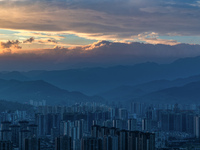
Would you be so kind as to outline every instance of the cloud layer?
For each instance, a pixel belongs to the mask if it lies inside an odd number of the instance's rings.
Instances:
[[[51,49],[44,49],[26,52],[26,53],[20,51],[17,53],[13,52],[7,53],[9,52],[2,53],[0,56],[0,70],[22,70],[45,69],[64,69],[78,67],[87,67],[102,66],[125,65],[129,65],[148,61],[152,61],[162,63],[167,63],[179,58],[187,57],[200,56],[200,45],[179,44],[172,46],[159,44],[157,45],[138,43],[123,43],[103,41],[101,41],[88,45],[75,47],[63,48],[65,47],[56,46]]]
[[[124,64],[132,64],[146,61],[169,62],[177,58],[196,56],[200,55],[200,45],[181,44],[178,38],[187,37],[193,37],[200,36],[200,8],[199,1],[191,0],[134,0],[84,0],[86,1],[78,0],[59,0],[10,0],[8,1],[0,0],[0,29],[8,29],[8,31],[0,32],[0,48],[2,52],[0,55],[0,69],[6,70],[11,69],[63,69],[67,67],[80,67],[96,65],[101,66]],[[70,45],[84,45],[82,46],[72,46]],[[7,32],[12,30],[12,34]]]
[[[74,33],[79,36],[83,36],[86,38],[101,40],[124,40],[122,39],[131,40],[133,36],[143,33],[150,32],[154,32],[160,35],[165,35],[174,33],[182,35],[200,35],[199,24],[200,26],[200,16],[199,1],[188,1],[184,0],[180,2],[178,1],[172,1],[142,0],[124,0],[123,2],[119,0],[101,1],[84,1],[79,0],[73,1],[35,1],[27,0],[29,1],[13,2],[1,2],[0,9],[0,28],[19,29],[41,31],[62,31],[66,33]]]

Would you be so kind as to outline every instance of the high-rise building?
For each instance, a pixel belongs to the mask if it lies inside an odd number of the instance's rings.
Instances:
[[[100,137],[103,137],[109,135],[109,128],[108,128],[104,126],[100,127]]]
[[[109,128],[113,127],[113,123],[112,120],[107,120],[105,121],[104,122],[104,126]]]
[[[21,130],[19,133],[19,149],[22,150],[26,150],[25,148],[25,144],[24,141],[25,143],[25,138],[29,138],[30,136],[30,131],[28,130]]]
[[[91,136],[96,138],[99,137],[100,137],[100,131],[101,127],[97,125],[93,125],[91,128]]]
[[[88,137],[83,137],[81,140],[81,150],[103,150],[103,139],[102,138]]]
[[[191,134],[194,135],[194,119],[195,117],[193,113],[190,113],[186,115],[186,132]]]
[[[127,109],[124,108],[120,108],[119,111],[119,118],[123,120],[127,120],[128,116],[128,112]]]
[[[151,150],[155,150],[155,134],[149,133],[144,133],[144,135],[145,139],[144,137],[145,143],[143,144],[145,148],[143,149]]]
[[[80,150],[81,147],[80,143],[81,145],[81,141],[78,139],[74,139],[72,142],[72,150]]]
[[[146,118],[152,120],[156,120],[157,119],[156,112],[155,108],[151,107],[148,107],[146,111]]]
[[[1,123],[1,140],[3,141],[7,141],[11,140],[11,132],[10,128],[11,122],[7,121],[5,121]]]
[[[145,104],[144,103],[132,102],[131,105],[131,113],[133,114],[137,114],[138,116],[142,116],[144,112],[145,106]]]
[[[46,120],[46,115],[40,113],[35,115],[36,125],[38,125],[38,136],[42,136],[46,135],[46,127],[47,129],[46,125],[47,119]]]
[[[10,128],[11,122],[9,121],[3,121],[5,122],[1,122],[1,130],[9,130]]]
[[[142,131],[151,131],[152,124],[152,120],[145,118],[143,119],[142,120]]]
[[[195,136],[196,138],[200,138],[200,116],[195,116],[194,123],[194,130]]]
[[[63,136],[65,135],[64,128],[65,130],[66,122],[65,121],[61,121],[60,124],[60,128],[59,126],[60,130],[60,135]]]
[[[0,150],[13,150],[12,142],[10,141],[0,141]]]
[[[25,150],[40,150],[40,139],[39,139],[36,137],[27,137],[29,138],[25,138],[24,141],[24,145],[23,146]]]
[[[128,132],[126,130],[122,130],[120,131],[119,132],[119,139],[118,143],[119,141],[118,150],[127,150],[128,148]]]
[[[118,150],[118,138],[119,137],[115,136],[107,135],[109,136],[104,136],[103,139],[103,150]]]
[[[78,139],[81,139],[83,136],[84,132],[87,132],[87,125],[85,120],[82,119],[77,121],[77,126],[79,130],[79,135]]]
[[[20,126],[16,124],[17,125],[12,125],[10,126],[11,130],[11,135],[12,139],[13,147],[19,147],[19,138]]]
[[[196,125],[198,126],[198,115],[196,119],[195,119],[194,115],[195,117],[194,113],[190,112],[171,111],[161,111],[159,117],[160,115],[159,119],[161,123],[161,129],[164,131],[176,131],[189,133],[194,135],[194,125],[196,129]],[[196,124],[194,124],[195,122]]]
[[[175,113],[174,116],[174,130],[177,131],[182,132],[183,128],[183,127],[182,120],[183,122],[182,118],[182,114],[180,113]],[[184,125],[185,125],[185,124],[184,123]]]
[[[79,128],[77,127],[72,127],[71,130],[72,135],[71,133],[72,140],[74,140],[79,139],[80,135],[79,134]]]
[[[123,127],[123,121],[119,119],[115,119],[114,121],[113,119],[113,127],[120,129],[124,128]]]
[[[94,125],[93,127],[92,125],[92,129],[91,133],[92,137],[83,137],[82,140],[82,148],[89,150],[90,147],[94,148],[98,147],[98,148],[102,147],[102,149],[97,149],[100,150],[146,150],[155,150],[155,134],[151,133],[147,133],[138,131],[120,130],[116,128],[110,128],[98,126]],[[100,141],[98,144],[97,140],[99,140],[103,142],[102,146]]]
[[[11,141],[12,139],[11,134],[12,136],[11,131],[12,130],[1,130],[1,140],[6,141]]]
[[[51,129],[51,141],[54,142],[55,142],[55,138],[59,136],[59,129],[55,127]]]
[[[28,130],[30,131],[30,135],[36,137],[37,139],[38,135],[38,126],[34,124],[30,124],[29,126],[28,124]]]
[[[56,138],[55,141],[55,150],[72,150],[72,141],[71,137],[65,136],[60,136]]]
[[[169,113],[167,112],[161,112],[161,118],[160,116],[161,124],[161,129],[164,131],[169,131]]]
[[[61,115],[57,113],[49,113],[48,115],[47,113],[46,120],[46,125],[45,123],[46,129],[46,134],[49,135],[51,134],[51,129],[53,128],[57,128],[58,130],[60,126],[61,116]]]
[[[28,126],[29,122],[25,120],[21,121],[19,121],[20,129],[21,130],[27,130],[28,128]]]
[[[128,129],[129,131],[133,131],[137,130],[137,119],[129,119],[128,122]]]
[[[128,142],[128,150],[155,150],[155,134],[149,133],[145,133],[138,131],[131,131],[130,133],[129,131]]]

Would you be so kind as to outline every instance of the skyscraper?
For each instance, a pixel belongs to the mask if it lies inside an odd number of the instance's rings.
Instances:
[[[29,137],[24,139],[24,144],[23,142],[24,145],[23,146],[25,150],[40,150],[40,140],[38,140],[38,138],[34,136],[35,137]]]
[[[0,141],[0,150],[13,150],[12,142],[10,141]]]
[[[18,125],[12,125],[10,126],[11,130],[11,134],[13,145],[13,147],[19,147],[19,138],[20,126]]]
[[[38,136],[38,126],[34,124],[30,124],[29,126],[28,124],[28,129],[30,132],[31,136],[33,136],[37,138]]]
[[[56,138],[55,141],[55,150],[71,150],[72,148],[72,141],[71,137],[65,136],[60,136]]]
[[[25,138],[29,138],[30,136],[30,131],[28,130],[21,130],[19,133],[19,149],[22,150],[26,150],[25,148],[25,144],[24,141],[25,143]]]
[[[12,140],[11,139],[11,132],[10,128],[11,122],[7,121],[5,121],[1,123],[1,140],[6,141]]]
[[[35,115],[36,125],[38,125],[38,136],[42,136],[46,135],[46,131],[47,133],[46,128],[46,121],[47,123],[46,115],[39,113]]]
[[[142,131],[151,131],[152,124],[152,120],[145,118],[143,119],[142,120]]]
[[[128,122],[128,129],[129,131],[133,131],[137,130],[137,120],[135,119],[129,119]]]

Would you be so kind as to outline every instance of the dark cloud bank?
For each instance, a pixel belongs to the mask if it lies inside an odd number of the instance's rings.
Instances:
[[[161,63],[168,63],[173,61],[179,58],[200,56],[200,45],[179,44],[174,46],[164,45],[160,44],[156,45],[140,43],[116,43],[105,41],[101,41],[90,45],[77,47],[73,47],[67,48],[56,46],[52,49],[43,49],[39,52],[32,51],[27,53],[5,53],[1,54],[0,59],[0,70],[26,70],[45,69],[49,70],[54,69],[64,69],[76,67],[91,67],[102,66],[125,65],[130,65],[150,61]]]

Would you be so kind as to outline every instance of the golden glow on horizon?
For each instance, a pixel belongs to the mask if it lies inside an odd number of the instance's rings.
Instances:
[[[101,34],[95,33],[91,34],[85,33],[78,33],[74,31],[61,31],[57,32],[53,31],[46,32],[48,31],[41,31],[21,30],[16,30],[10,29],[12,30],[7,29],[7,31],[11,31],[13,32],[12,37],[13,35],[19,39],[19,46],[23,48],[19,50],[17,50],[11,46],[9,49],[14,50],[12,51],[18,52],[24,50],[29,50],[27,51],[33,50],[33,51],[37,49],[52,49],[56,46],[61,47],[68,47],[69,49],[73,49],[76,47],[82,47],[86,46],[86,48],[88,44],[78,44],[67,43],[67,41],[62,41],[66,39],[65,35],[66,36],[74,35],[81,38],[92,40],[102,41],[106,39],[106,40],[114,42],[125,43],[129,43],[134,42],[141,41],[152,44],[156,44],[175,45],[180,43],[174,40],[169,40],[159,39],[159,38],[158,34],[153,32],[151,33],[144,33],[133,36],[129,39],[117,39],[117,37],[112,36],[108,35],[106,36]],[[23,43],[23,41],[30,37],[34,37],[34,41],[25,43]],[[6,42],[10,40],[8,40],[0,40],[0,42]],[[91,42],[91,45],[95,45],[96,42]],[[90,49],[86,49],[88,50],[93,49],[91,46]]]
[[[0,6],[0,18],[6,21],[3,24],[0,20],[0,28],[19,32],[13,35],[22,39],[26,37],[45,38],[51,38],[57,40],[58,45],[62,46],[79,45],[85,45],[80,43],[77,41],[75,45],[67,42],[59,42],[65,38],[61,35],[75,35],[76,37],[83,38],[89,41],[93,40],[98,41],[105,40],[115,42],[122,42],[126,43],[133,42],[144,42],[152,44],[161,44],[174,45],[179,43],[174,40],[161,39],[160,40],[158,36],[153,38],[145,35],[142,38],[143,33],[138,34],[133,32],[131,36],[131,29],[125,32],[119,33],[109,30],[107,31],[103,28],[99,29],[98,25],[101,26],[113,27],[110,29],[121,28],[125,28],[124,22],[131,19],[133,23],[140,19],[144,20],[141,18],[134,17],[135,21],[132,17],[125,16],[127,17],[118,16],[94,10],[88,9],[77,9],[67,8],[49,7],[45,4],[33,3],[33,5],[17,5],[13,8],[11,4],[5,4],[4,6]],[[97,27],[90,28],[87,23],[98,24]],[[32,48],[36,48],[39,44],[41,47],[41,43],[34,44]],[[44,44],[49,45],[49,49],[53,44]],[[112,23],[114,22],[118,22],[118,20],[122,20],[118,23]],[[76,23],[78,25],[72,25]],[[80,24],[86,24],[85,26]],[[93,43],[94,42],[88,42]]]

